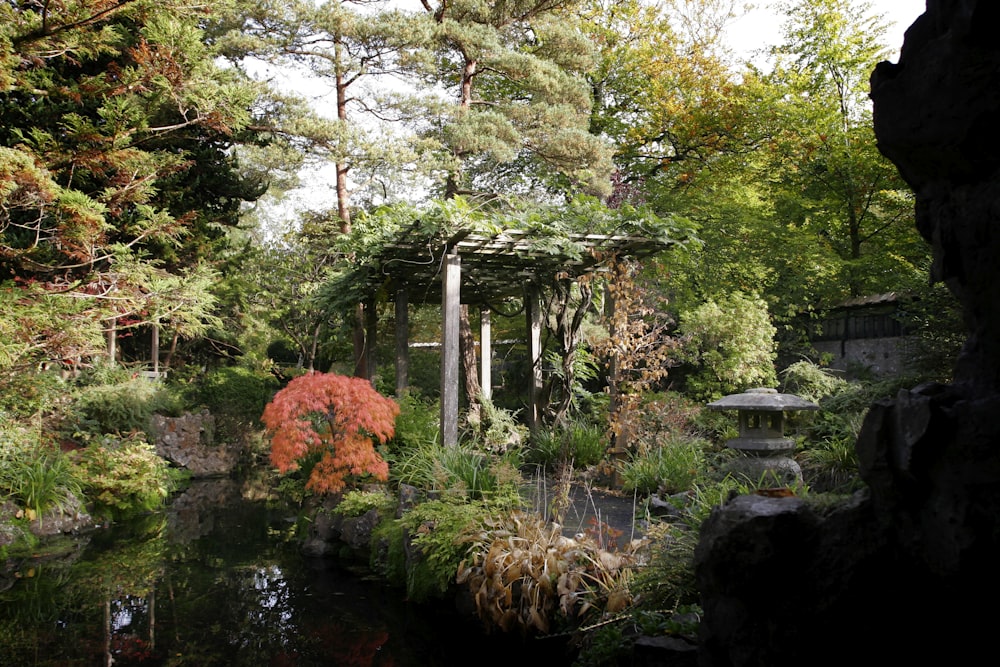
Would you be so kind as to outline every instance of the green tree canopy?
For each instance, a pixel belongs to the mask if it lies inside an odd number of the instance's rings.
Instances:
[[[593,49],[569,10],[578,3],[565,0],[518,0],[511,2],[485,3],[474,0],[435,2],[422,1],[427,38],[416,47],[408,64],[428,86],[422,97],[426,120],[420,134],[438,145],[445,197],[515,194],[545,196],[550,192],[604,194],[611,167],[609,145],[589,131],[591,97],[584,75],[593,64]]]

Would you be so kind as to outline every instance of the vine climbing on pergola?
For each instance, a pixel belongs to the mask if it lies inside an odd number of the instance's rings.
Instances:
[[[478,211],[459,198],[422,210],[405,207],[388,208],[356,221],[351,235],[342,239],[345,255],[353,258],[351,265],[326,287],[329,298],[345,311],[361,302],[367,314],[367,342],[358,353],[369,357],[356,364],[370,380],[374,373],[375,305],[381,301],[392,301],[395,309],[396,343],[395,366],[397,394],[408,385],[408,307],[417,303],[441,303],[442,318],[441,361],[441,441],[445,446],[457,443],[460,378],[460,312],[466,306],[480,309],[480,383],[483,398],[490,398],[490,314],[494,305],[508,299],[523,299],[531,377],[527,421],[532,430],[541,423],[543,396],[542,332],[544,325],[543,296],[548,295],[548,312],[563,360],[561,382],[572,382],[572,358],[579,341],[580,323],[592,300],[594,276],[608,272],[614,260],[647,258],[693,240],[690,229],[682,219],[658,217],[646,208],[625,206],[613,210],[592,199],[575,200],[567,205],[504,211]],[[565,389],[553,413],[560,417],[567,409]]]

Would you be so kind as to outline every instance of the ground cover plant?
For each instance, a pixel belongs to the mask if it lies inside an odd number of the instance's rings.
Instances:
[[[89,499],[95,506],[95,511],[103,516],[157,509],[171,493],[181,487],[186,477],[181,471],[172,468],[168,462],[156,454],[155,448],[138,433],[124,436],[106,435],[90,438],[84,447],[73,451],[69,455]]]

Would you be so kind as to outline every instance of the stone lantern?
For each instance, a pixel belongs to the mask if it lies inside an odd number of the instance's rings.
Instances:
[[[726,446],[743,454],[732,463],[733,471],[748,477],[751,482],[766,481],[768,477],[785,484],[793,484],[802,480],[801,469],[791,457],[796,442],[784,436],[785,412],[797,410],[818,410],[818,405],[794,395],[780,393],[770,388],[753,388],[742,393],[729,395],[708,404],[708,408],[715,410],[738,410],[738,437],[727,441]]]

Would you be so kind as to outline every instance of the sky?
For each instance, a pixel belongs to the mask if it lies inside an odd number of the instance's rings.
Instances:
[[[760,6],[730,26],[730,39],[733,47],[738,53],[750,54],[757,49],[773,45],[779,38],[781,21],[768,7],[775,4],[775,0],[758,0],[752,4]],[[892,60],[897,60],[899,50],[902,45],[905,31],[926,9],[926,0],[870,0],[873,13],[884,15],[890,25],[885,41],[895,50]]]

